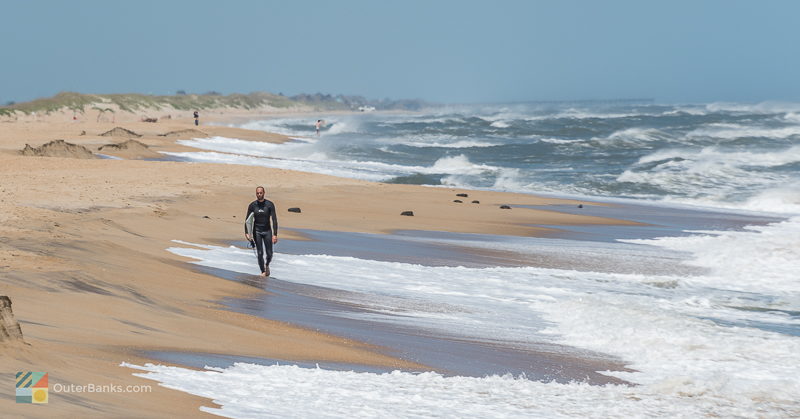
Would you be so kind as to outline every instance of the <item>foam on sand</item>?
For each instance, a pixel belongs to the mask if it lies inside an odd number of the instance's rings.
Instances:
[[[737,416],[788,417],[800,413],[796,406],[746,400],[734,402],[668,392],[668,387],[650,389],[611,385],[602,387],[576,383],[565,384],[536,382],[509,376],[495,376],[482,378],[460,377],[445,377],[432,372],[417,374],[396,371],[384,374],[344,372],[276,365],[269,366],[239,363],[227,368],[208,367],[203,371],[148,364],[141,367],[123,362],[122,366],[138,371],[134,375],[161,382],[164,386],[212,399],[220,408],[200,407],[202,411],[232,418],[277,417],[543,417],[553,418],[576,417],[624,417],[647,418],[660,416],[675,417]]]
[[[794,313],[800,311],[799,291],[783,268],[796,265],[797,255],[778,253],[774,273],[744,257],[741,263],[766,277],[763,283],[753,282],[751,272],[728,266],[729,254],[752,254],[753,259],[769,255],[791,242],[794,230],[779,224],[741,232],[648,242],[648,246],[656,245],[708,271],[702,275],[634,274],[535,268],[490,268],[434,267],[319,255],[278,255],[273,275],[299,283],[362,293],[363,300],[349,302],[370,308],[364,318],[476,339],[511,342],[521,345],[549,342],[615,356],[629,363],[632,372],[603,372],[638,385],[634,387],[617,386],[589,387],[578,384],[534,383],[507,378],[469,379],[475,389],[435,393],[428,390],[430,376],[402,374],[413,397],[434,404],[434,400],[467,400],[495,385],[498,400],[482,400],[474,412],[481,413],[485,403],[500,409],[517,397],[518,384],[535,404],[526,405],[528,414],[551,413],[551,408],[568,416],[576,416],[592,410],[599,399],[615,400],[619,403],[600,404],[622,416],[648,416],[643,411],[701,414],[783,416],[800,413],[796,394],[800,394],[800,319]],[[242,249],[202,245],[171,247],[170,252],[194,259],[201,265],[253,274],[252,256]],[[381,409],[382,397],[371,398],[386,383],[393,375],[357,375],[365,390],[340,396],[375,409]],[[272,373],[291,380],[292,374],[304,375],[307,371],[282,367],[247,367],[235,369],[269,377]],[[329,383],[347,379],[352,373],[327,371]],[[632,252],[631,247],[606,247],[603,252]],[[729,246],[706,242],[722,235]],[[175,382],[191,386],[183,371]],[[391,301],[414,301],[413,305],[396,306]],[[570,403],[554,395],[569,393]],[[454,386],[464,378],[454,377],[450,382]],[[329,272],[349,272],[332,278]],[[467,415],[473,410],[457,410]]]

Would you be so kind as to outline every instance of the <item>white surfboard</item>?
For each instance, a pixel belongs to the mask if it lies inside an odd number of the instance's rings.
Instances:
[[[249,234],[251,238],[253,238],[254,224],[254,212],[249,214],[245,221],[245,226],[248,236]]]

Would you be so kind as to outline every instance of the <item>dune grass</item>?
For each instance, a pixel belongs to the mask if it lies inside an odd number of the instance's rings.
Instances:
[[[133,112],[169,108],[179,110],[197,110],[217,108],[255,109],[266,106],[281,108],[306,105],[303,101],[297,101],[283,96],[265,92],[258,92],[247,94],[233,94],[229,95],[207,94],[167,95],[163,96],[139,94],[84,94],[72,92],[63,92],[51,97],[0,107],[0,115],[11,115],[15,112],[30,114],[34,112],[40,112],[46,114],[57,111],[70,110],[81,113],[89,109],[107,109],[108,105],[117,105],[121,111]],[[330,107],[335,108],[339,104],[334,102]]]

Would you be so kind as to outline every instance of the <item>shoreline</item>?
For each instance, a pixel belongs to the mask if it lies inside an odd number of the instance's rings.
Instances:
[[[629,221],[527,208],[500,211],[498,205],[575,205],[581,201],[538,197],[521,194],[376,183],[286,170],[231,165],[132,160],[88,160],[53,157],[26,157],[13,154],[27,143],[62,138],[90,147],[123,141],[96,135],[119,124],[24,122],[0,133],[0,173],[5,180],[0,190],[0,295],[10,296],[27,344],[0,344],[0,370],[6,378],[21,370],[50,372],[52,382],[154,384],[118,364],[150,362],[139,353],[150,350],[187,350],[243,356],[304,359],[378,366],[414,368],[414,363],[380,353],[374,345],[281,322],[230,312],[216,301],[252,295],[252,287],[192,271],[185,259],[164,251],[176,239],[198,243],[222,243],[241,236],[243,212],[259,179],[270,179],[267,196],[278,204],[282,228],[384,234],[406,230],[426,230],[528,237],[552,233],[552,226],[587,225],[639,225]],[[146,396],[135,394],[52,395],[47,411],[67,415],[102,415],[153,417],[197,413],[199,405],[211,406],[210,400],[154,385],[154,391]],[[160,124],[137,122],[123,124],[145,135],[138,140],[158,151],[189,149],[158,135],[176,129],[194,129],[185,120]],[[456,206],[450,201],[460,191],[480,198],[481,206]],[[0,403],[9,414],[31,415],[30,406],[17,405],[5,397]],[[250,131],[251,140],[279,142],[289,137]],[[243,133],[243,129],[203,126],[202,131]],[[287,213],[286,207],[302,207],[302,214]],[[302,238],[302,234],[289,232],[280,238]],[[415,217],[400,217],[403,210],[414,210]]]

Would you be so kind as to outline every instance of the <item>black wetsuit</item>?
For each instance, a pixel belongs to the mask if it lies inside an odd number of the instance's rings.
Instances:
[[[245,219],[252,213],[255,213],[254,220],[254,230],[252,238],[255,242],[258,256],[258,263],[262,273],[266,272],[266,267],[268,267],[273,257],[273,252],[272,235],[277,235],[278,227],[275,206],[271,201],[267,200],[260,202],[256,200],[249,205]],[[266,249],[266,264],[263,258]],[[245,225],[245,233],[247,233],[247,229]],[[270,226],[270,217],[272,222]]]

